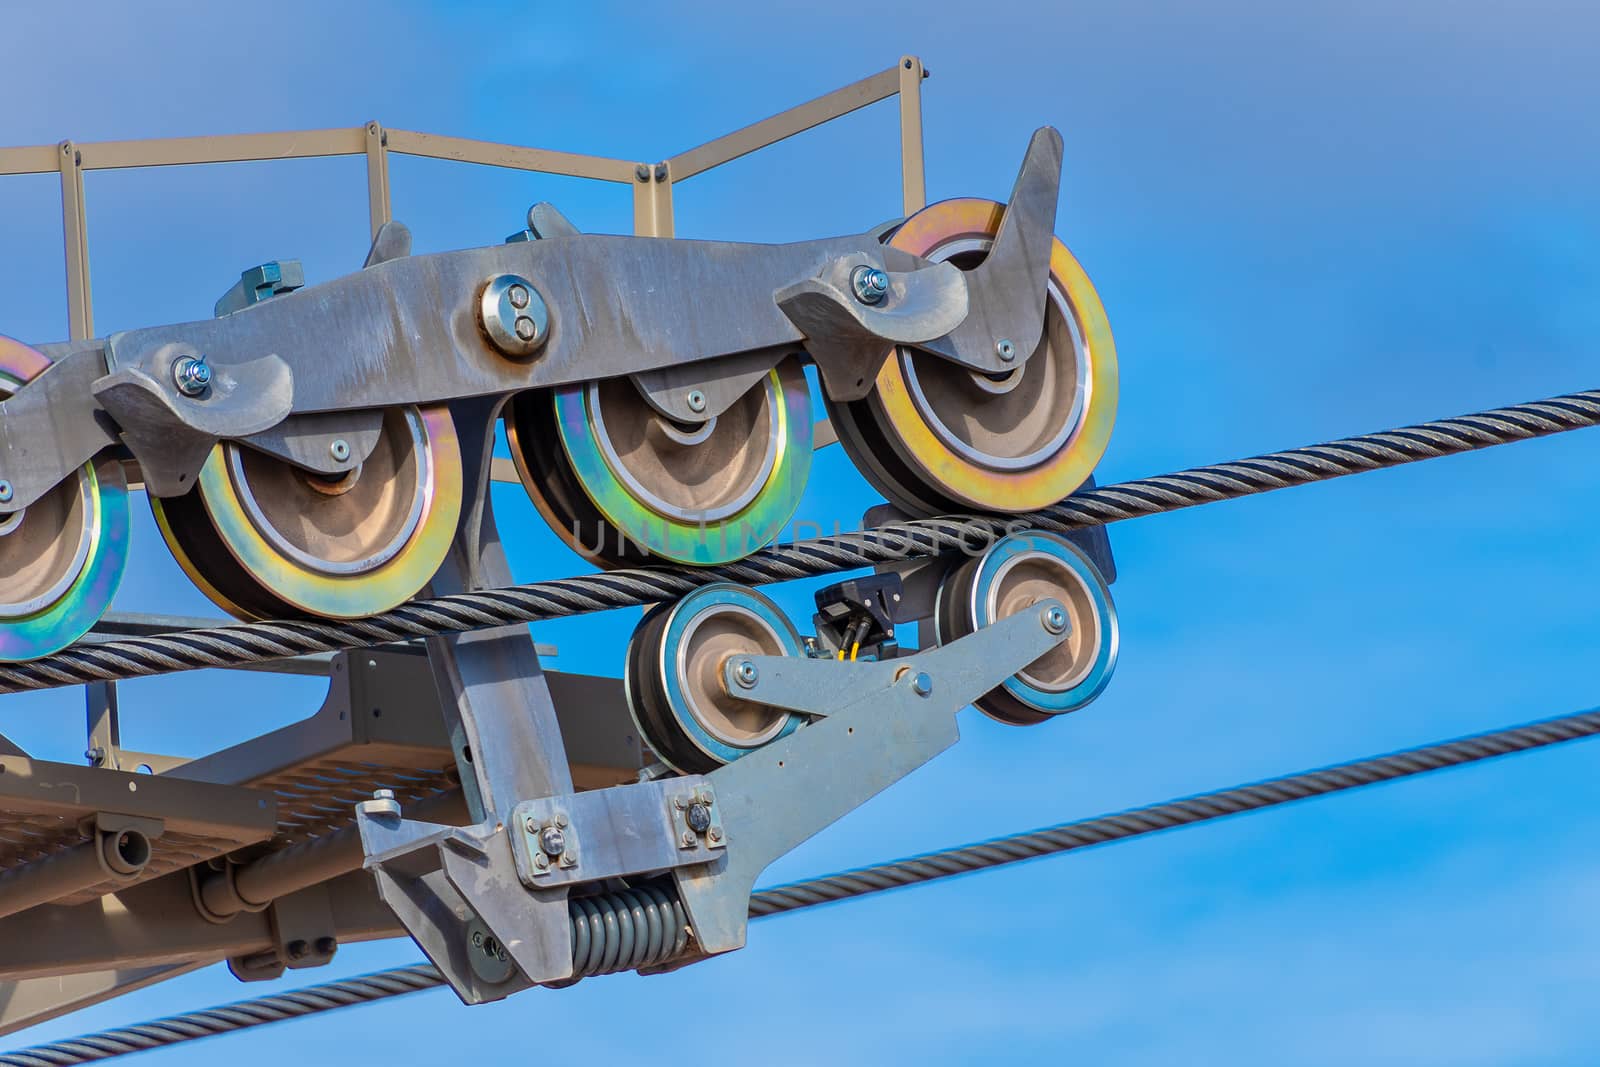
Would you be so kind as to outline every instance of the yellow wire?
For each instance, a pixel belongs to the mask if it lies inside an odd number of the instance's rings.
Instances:
[[[845,658],[845,649],[841,646],[837,651],[836,659],[842,662]]]
[[[856,660],[860,645],[859,640],[852,645],[849,659],[852,661]],[[841,656],[842,654],[842,648],[841,650]]]

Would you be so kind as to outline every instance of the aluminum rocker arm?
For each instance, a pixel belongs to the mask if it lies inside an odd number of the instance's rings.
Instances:
[[[371,450],[378,409],[498,395],[630,374],[659,409],[674,415],[686,381],[721,379],[734,387],[707,391],[714,409],[732,403],[740,381],[753,380],[790,352],[804,351],[817,365],[830,396],[846,400],[864,396],[893,345],[911,345],[981,372],[1011,369],[996,353],[1000,345],[1026,359],[1040,340],[1061,159],[1060,134],[1046,127],[1033,136],[991,255],[973,272],[928,261],[882,244],[876,232],[778,246],[573,233],[470,250],[383,259],[353,274],[275,297],[216,319],[122,332],[101,340],[46,346],[55,364],[0,405],[0,478],[13,488],[4,510],[24,508],[104,448],[126,444],[149,473],[148,485],[158,497],[186,492],[207,449],[219,439],[238,439],[323,475],[350,470]],[[325,449],[292,447],[297,433],[346,435],[344,421],[355,435],[349,455],[333,459]],[[883,272],[866,296],[853,282],[860,271]],[[307,431],[295,424],[314,415],[322,420]],[[204,383],[190,373],[197,363],[205,367]]]

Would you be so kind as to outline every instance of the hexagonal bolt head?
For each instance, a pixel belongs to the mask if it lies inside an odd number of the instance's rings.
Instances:
[[[888,295],[890,283],[888,274],[879,268],[863,265],[854,269],[851,276],[851,285],[855,296],[862,304],[873,305],[881,304]]]
[[[1052,607],[1043,612],[1041,619],[1044,628],[1051,634],[1060,634],[1066,631],[1068,624],[1068,617],[1065,611],[1059,607]]]
[[[928,673],[918,671],[913,679],[912,684],[912,689],[918,696],[925,697],[931,695],[933,688],[933,679]]]
[[[203,355],[198,357],[185,356],[172,363],[172,374],[175,386],[182,395],[193,398],[204,394],[212,382],[212,372]]]
[[[735,665],[734,672],[735,681],[740,686],[747,689],[754,687],[759,679],[759,670],[751,660],[741,660]]]
[[[705,833],[710,827],[711,823],[710,811],[706,805],[697,801],[689,806],[685,818],[687,825],[697,834]]]

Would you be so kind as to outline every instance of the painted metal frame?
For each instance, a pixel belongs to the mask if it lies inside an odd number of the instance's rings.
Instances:
[[[266,133],[81,143],[0,148],[0,176],[55,173],[60,175],[70,339],[94,337],[87,216],[82,177],[86,171],[363,155],[367,164],[369,217],[373,236],[391,217],[389,155],[398,154],[630,185],[632,189],[635,235],[673,237],[673,185],[766,147],[890,97],[898,97],[904,214],[908,215],[926,205],[920,84],[929,74],[916,56],[904,56],[891,68],[657,163],[640,162],[388,128],[375,121],[359,127]]]

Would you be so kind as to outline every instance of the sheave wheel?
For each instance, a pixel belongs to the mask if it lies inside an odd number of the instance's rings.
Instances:
[[[804,719],[797,713],[737,698],[729,693],[723,677],[724,665],[730,658],[743,655],[803,655],[800,635],[779,608],[760,592],[730,582],[703,586],[675,603],[660,605],[645,616],[630,641],[626,655],[625,686],[630,711],[643,738],[662,761],[684,773],[706,773],[792,733]]]
[[[357,618],[388,610],[416,594],[433,576],[453,540],[462,502],[462,467],[453,421],[446,406],[394,408],[385,413],[379,443],[359,467],[340,477],[321,477],[235,442],[218,443],[206,460],[195,488],[185,496],[150,500],[159,528],[182,568],[215,603],[241,619],[298,616]]]
[[[1058,238],[1053,243],[1044,333],[1038,349],[1009,373],[993,377],[909,348],[899,348],[885,361],[869,395],[858,402],[829,403],[830,416],[843,444],[862,473],[891,503],[914,516],[969,511],[1021,513],[1055,503],[1081,486],[1095,468],[1109,441],[1117,404],[1118,379],[1115,349],[1104,309],[1086,273]],[[966,270],[978,265],[991,247],[1005,209],[998,202],[960,198],[934,204],[910,217],[895,233],[888,244],[935,261],[948,261]]]
[[[529,497],[558,536],[582,556],[599,565],[629,565],[651,557],[692,565],[712,565],[737,560],[773,541],[796,510],[809,473],[812,453],[812,419],[809,393],[802,365],[791,357],[782,362],[723,413],[698,424],[682,424],[656,413],[629,378],[616,378],[521,394],[509,406],[506,427],[513,460]]]
[[[944,645],[1051,598],[1061,601],[1067,612],[1068,638],[974,703],[988,716],[1012,725],[1031,725],[1081,708],[1097,697],[1109,682],[1118,657],[1118,620],[1108,587],[1092,562],[1075,545],[1055,534],[1027,530],[1002,537],[982,555],[963,563],[945,579],[938,593],[934,620],[937,643]]]
[[[0,516],[0,661],[28,660],[55,652],[81,637],[106,610],[120,583],[126,565],[129,531],[127,488],[120,462],[110,458],[87,463],[29,506]],[[46,369],[51,361],[39,351],[0,335],[0,399],[8,396]]]

